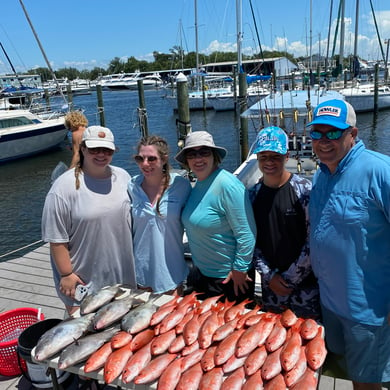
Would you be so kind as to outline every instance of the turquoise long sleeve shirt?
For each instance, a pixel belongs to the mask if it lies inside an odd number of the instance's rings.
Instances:
[[[333,175],[323,163],[314,177],[309,206],[311,226],[310,243],[312,268],[319,281],[321,303],[328,309],[345,318],[370,325],[382,325],[390,311],[390,157],[366,149],[362,140],[358,142],[341,161]]]
[[[255,245],[256,227],[252,208],[247,191],[241,181],[232,174],[222,169],[217,169],[207,179],[197,182],[190,194],[182,214],[182,220],[185,227],[194,263],[205,276],[216,278],[226,278],[231,270],[245,272],[251,267],[252,257]]]

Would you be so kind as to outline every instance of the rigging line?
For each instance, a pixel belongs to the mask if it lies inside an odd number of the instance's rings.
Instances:
[[[381,51],[382,57],[384,62],[386,61],[385,58],[384,52],[381,39],[380,40],[380,36],[376,19],[375,14],[373,7],[372,0],[370,0],[371,11],[372,11],[374,22],[376,30],[377,36],[379,43],[379,44]]]
[[[27,20],[29,24],[35,38],[38,44],[42,54],[53,78],[61,95],[65,102],[67,102],[67,101],[64,95],[57,79],[48,59],[41,43],[33,25],[28,14],[23,2],[23,0],[19,0],[20,3],[25,14]]]
[[[342,6],[342,2],[340,2],[339,5],[338,11],[337,22],[334,37],[332,53],[332,57],[334,57],[335,53],[336,44],[338,32],[340,21],[341,10]]]
[[[12,41],[9,36],[7,32],[1,24],[0,23],[0,27],[4,34],[8,40],[10,45],[13,49],[14,50],[16,55],[23,67],[25,72],[27,69],[27,67],[22,59],[19,54]]]
[[[17,74],[17,73],[10,59],[1,42],[0,43],[1,48],[9,63],[13,72],[15,75],[21,87],[23,87],[23,85]]]
[[[333,4],[333,0],[331,0],[330,7],[329,21],[328,30],[327,46],[326,53],[326,62],[325,64],[326,68],[326,72],[328,72],[329,64],[328,65],[329,59],[329,50],[330,40],[331,24],[332,20]]]
[[[252,0],[249,0],[252,16],[254,23],[255,30],[256,32],[256,36],[258,41],[261,58],[262,59],[264,60],[264,56],[263,54],[262,47],[259,36],[257,25],[255,18],[254,12],[253,9]]]

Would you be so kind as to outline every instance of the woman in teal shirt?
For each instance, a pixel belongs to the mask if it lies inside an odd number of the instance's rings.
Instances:
[[[204,131],[191,132],[186,138],[185,146],[175,157],[177,161],[186,166],[196,175],[197,181],[190,194],[182,214],[182,219],[188,239],[193,262],[196,267],[197,274],[193,281],[195,291],[202,292],[201,299],[222,294],[230,301],[240,302],[246,298],[253,298],[254,290],[254,273],[252,269],[252,258],[255,242],[256,229],[252,209],[246,189],[239,179],[232,174],[218,166],[227,153],[226,149],[216,146],[211,135]]]

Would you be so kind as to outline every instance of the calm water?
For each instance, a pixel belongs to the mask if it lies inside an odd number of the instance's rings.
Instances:
[[[1,216],[0,223],[0,256],[40,240],[40,221],[44,199],[50,187],[50,176],[57,164],[62,161],[69,165],[71,157],[69,143],[65,142],[60,148],[52,152],[22,160],[0,165]],[[120,150],[114,155],[113,164],[125,168],[131,175],[139,172],[131,158],[140,135],[137,116],[138,95],[136,91],[103,92],[106,125],[114,132],[116,143]],[[191,113],[192,130],[206,130],[213,134],[216,144],[227,148],[229,153],[222,165],[231,172],[240,164],[239,117],[232,112],[217,113],[211,110],[205,113],[201,112]],[[166,138],[170,146],[172,156],[177,152],[177,142],[176,117],[167,99],[164,99],[165,91],[145,91],[145,99],[148,117],[149,134],[157,134]],[[381,112],[375,122],[372,114],[363,114],[358,116],[359,133],[368,148],[390,155],[389,129],[390,125],[390,111]],[[96,93],[90,95],[74,97],[75,105],[84,109],[90,125],[100,124],[97,112],[97,102]],[[12,255],[0,258],[0,262],[18,256],[34,248],[33,246]],[[249,143],[255,139],[256,131],[249,123]],[[179,168],[172,157],[171,161],[173,167]]]

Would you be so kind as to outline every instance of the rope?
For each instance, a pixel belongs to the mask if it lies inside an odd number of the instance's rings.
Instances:
[[[37,240],[39,241],[36,241],[32,243],[17,249],[2,255],[0,255],[0,258],[2,258],[17,252],[32,246],[44,241],[40,240]]]

